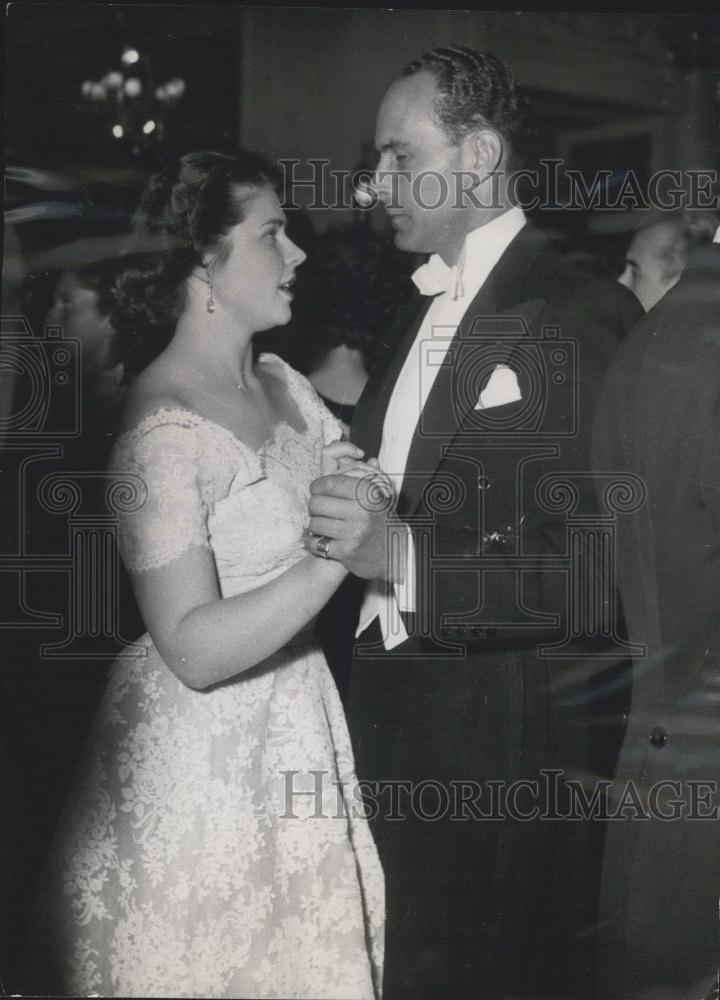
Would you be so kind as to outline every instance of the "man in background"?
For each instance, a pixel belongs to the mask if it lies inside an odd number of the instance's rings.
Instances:
[[[616,553],[619,584],[630,640],[645,651],[634,662],[632,705],[610,800],[616,803],[633,791],[637,805],[625,819],[610,823],[602,879],[599,983],[602,1000],[680,1000],[716,996],[720,961],[718,903],[720,888],[720,796],[718,789],[720,751],[720,351],[720,227],[714,239],[691,250],[681,279],[626,338],[611,368],[598,405],[593,441],[596,473],[631,477],[645,489],[644,503],[618,517]]]
[[[695,246],[712,241],[719,220],[712,211],[682,210],[653,214],[634,235],[626,253],[624,270],[617,280],[635,294],[647,313],[679,280],[689,253]]]

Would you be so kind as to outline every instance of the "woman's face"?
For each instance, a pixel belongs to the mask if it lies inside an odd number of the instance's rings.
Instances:
[[[228,235],[230,250],[223,262],[210,267],[215,305],[229,312],[252,333],[286,324],[291,319],[292,285],[296,268],[306,259],[306,254],[290,240],[285,231],[286,220],[276,194],[270,187],[255,193],[244,203],[244,219],[232,228]]]
[[[108,317],[99,311],[97,292],[80,284],[73,274],[65,274],[59,281],[54,292],[54,301],[45,321],[47,325],[58,325],[63,327],[63,337],[77,339],[81,342],[82,367],[85,374],[92,374],[102,370],[109,365],[112,346],[113,329]]]

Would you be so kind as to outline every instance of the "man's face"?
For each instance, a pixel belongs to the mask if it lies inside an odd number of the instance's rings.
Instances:
[[[378,110],[375,141],[380,156],[374,187],[388,214],[395,232],[395,245],[405,251],[423,253],[438,252],[449,265],[455,264],[468,231],[478,224],[469,211],[461,207],[464,198],[457,196],[458,174],[471,168],[469,142],[454,144],[434,115],[437,86],[433,75],[425,70],[397,81],[389,88]]]
[[[619,283],[632,290],[646,311],[652,308],[678,280],[679,275],[669,267],[665,254],[670,248],[673,236],[666,226],[659,224],[644,228],[635,234],[626,254],[624,271],[618,279]]]

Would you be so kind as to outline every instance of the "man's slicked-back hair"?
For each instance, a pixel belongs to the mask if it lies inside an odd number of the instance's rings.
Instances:
[[[508,67],[492,54],[479,52],[469,47],[454,45],[431,50],[408,64],[401,72],[401,78],[426,70],[436,78],[438,94],[435,110],[438,121],[453,142],[458,143],[469,133],[481,128],[490,128],[501,136],[505,145],[506,166],[517,168],[524,162],[527,134],[527,121],[524,97]]]

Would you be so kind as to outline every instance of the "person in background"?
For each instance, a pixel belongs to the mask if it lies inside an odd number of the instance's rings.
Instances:
[[[633,789],[639,805],[610,826],[604,856],[600,917],[599,995],[605,1000],[684,1000],[718,995],[720,859],[718,773],[720,754],[720,415],[720,227],[714,240],[692,248],[680,280],[625,339],[610,369],[599,399],[594,428],[594,462],[597,473],[613,473],[621,484],[627,475],[626,497],[638,496],[618,518],[615,554],[619,587],[630,638],[639,650],[634,666],[632,702],[612,792],[613,806]]]
[[[309,360],[308,378],[331,411],[349,428],[355,407],[374,366],[392,351],[395,341],[391,320],[406,297],[406,284],[401,279],[408,273],[405,261],[392,245],[369,230],[357,227],[346,231],[338,230],[323,242],[316,273],[317,293],[311,296],[316,311],[316,350]]]
[[[46,325],[59,325],[63,327],[64,337],[77,337],[83,345],[82,360],[85,375],[92,376],[100,372],[113,371],[118,382],[122,377],[122,364],[112,364],[114,331],[110,318],[112,304],[107,300],[118,269],[118,260],[91,263],[77,269],[64,272],[60,277],[54,289],[52,305],[46,317]]]
[[[125,252],[115,257],[96,261],[62,272],[54,288],[52,302],[45,318],[45,326],[60,326],[66,339],[75,339],[80,341],[85,421],[83,432],[112,434],[120,416],[127,389],[133,380],[168,344],[172,334],[171,323],[160,323],[150,331],[140,329],[124,308],[123,276],[142,260],[142,253]]]
[[[617,281],[634,293],[647,313],[680,279],[688,254],[695,246],[712,241],[719,219],[712,211],[681,210],[654,214],[633,236],[625,256],[625,267]]]
[[[367,354],[362,347],[363,337],[354,337],[351,332],[338,331],[336,342],[329,338],[317,362],[308,375],[309,380],[326,405],[348,429],[352,420],[355,405],[365,386],[368,376]],[[373,340],[368,337],[370,349],[374,346]]]
[[[90,616],[82,613],[75,603],[87,599],[80,586],[70,585],[67,574],[39,567],[28,582],[27,601],[41,613],[60,615],[65,628],[79,619],[85,634],[76,636],[70,653],[60,660],[45,657],[43,647],[58,641],[58,628],[44,625],[17,631],[8,647],[3,679],[3,730],[15,761],[17,809],[7,809],[8,817],[22,817],[21,856],[13,877],[22,882],[23,892],[14,909],[15,935],[19,938],[34,880],[59,815],[85,735],[105,682],[112,655],[111,641],[104,628],[92,628]],[[115,316],[117,279],[128,262],[117,257],[95,261],[62,271],[50,286],[53,273],[34,272],[25,285],[25,305],[37,306],[34,336],[41,336],[43,328],[58,328],[63,340],[79,342],[80,392],[67,404],[80,407],[80,434],[58,440],[58,453],[46,459],[42,468],[77,487],[82,518],[106,517],[107,467],[128,387],[134,352],[132,339],[119,336]],[[118,565],[117,576],[99,572],[94,583],[96,607],[113,607],[117,632],[131,641],[145,631],[126,572]],[[33,494],[41,477],[39,473],[28,481],[27,543],[31,551],[57,558],[67,547],[68,527],[66,516],[48,512]],[[44,429],[52,442],[61,413],[53,408]],[[17,495],[21,482],[17,478],[13,492]]]

